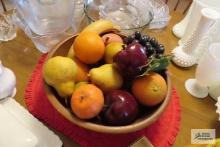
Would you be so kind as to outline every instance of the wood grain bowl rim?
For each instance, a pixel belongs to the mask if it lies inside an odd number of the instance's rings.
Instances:
[[[107,126],[99,124],[97,124],[87,121],[82,120],[76,117],[66,108],[60,103],[51,90],[51,88],[46,83],[44,84],[45,90],[46,93],[49,101],[56,110],[64,117],[71,122],[80,127],[93,131],[103,133],[117,134],[128,133],[134,132],[142,129],[148,126],[157,120],[165,109],[170,101],[171,97],[172,86],[171,83],[170,76],[168,72],[166,72],[167,78],[166,76],[167,86],[167,93],[165,98],[156,111],[153,112],[150,116],[145,119],[136,121],[129,125],[123,126]],[[46,60],[47,60],[52,57],[55,52],[65,43],[70,40],[75,38],[78,35],[74,35],[69,37],[62,41],[54,47],[48,55]]]

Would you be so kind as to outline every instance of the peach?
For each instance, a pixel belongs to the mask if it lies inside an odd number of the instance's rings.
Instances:
[[[102,36],[102,40],[103,40],[106,46],[111,43],[114,42],[118,42],[123,43],[123,42],[122,38],[118,35],[113,33],[110,33],[106,34]]]

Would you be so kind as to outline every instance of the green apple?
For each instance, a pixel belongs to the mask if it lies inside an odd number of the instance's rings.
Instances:
[[[115,55],[119,52],[124,48],[125,44],[124,44],[120,42],[113,42],[109,44],[106,46],[104,57],[106,63],[109,64],[113,63],[113,59],[114,55]]]

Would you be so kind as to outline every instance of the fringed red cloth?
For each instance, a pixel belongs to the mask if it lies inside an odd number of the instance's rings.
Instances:
[[[133,142],[138,138],[142,136],[146,136],[155,147],[168,147],[174,144],[180,125],[180,107],[179,98],[174,88],[172,92],[172,96],[171,100],[166,109],[157,121],[148,127],[142,130],[136,132],[125,134],[118,134],[116,135],[100,133],[87,130],[79,127],[67,120],[57,111],[53,107],[49,102],[45,93],[42,76],[42,66],[46,58],[47,54],[44,54],[40,59],[38,64],[33,72],[30,80],[26,88],[25,93],[25,101],[27,105],[28,110],[36,117],[40,120],[47,124],[48,126],[53,128],[61,132],[83,147],[126,147]]]

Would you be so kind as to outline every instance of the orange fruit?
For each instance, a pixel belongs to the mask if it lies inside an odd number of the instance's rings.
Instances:
[[[140,103],[146,106],[154,106],[162,102],[165,97],[167,93],[167,86],[166,82],[163,77],[159,74],[154,72],[152,72],[148,74],[150,75],[146,75],[142,77],[137,78],[133,81],[132,86],[132,92],[137,99]]]
[[[84,84],[86,85],[82,85],[75,90],[72,96],[71,101],[71,108],[75,115],[81,119],[90,119],[98,115],[101,111],[104,105],[104,96],[101,90],[94,85],[92,84]]]
[[[75,82],[78,83],[76,82],[88,81],[89,80],[89,76],[88,75],[89,69],[86,64],[83,63],[75,57],[73,57],[73,59],[75,62],[77,66],[77,72],[75,78]]]
[[[104,53],[105,46],[103,41],[101,37],[96,33],[94,32],[90,32],[86,31],[79,34],[77,38],[75,40],[73,46],[75,54],[76,57],[83,62],[87,64],[93,64],[97,62],[103,57]]]

